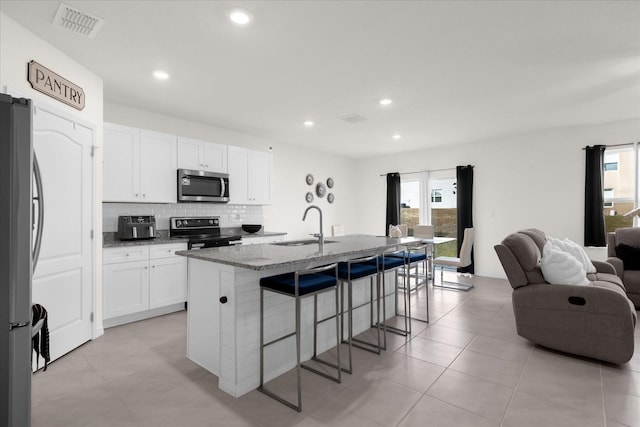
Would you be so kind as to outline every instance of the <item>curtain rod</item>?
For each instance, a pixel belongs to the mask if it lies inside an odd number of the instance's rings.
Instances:
[[[606,147],[615,147],[628,146],[632,146],[638,144],[640,144],[640,142],[629,142],[631,143],[613,144],[608,145],[600,144],[596,144],[599,145],[603,145]],[[582,150],[586,150],[587,147],[583,147]]]
[[[423,173],[427,172],[435,172],[442,171],[453,170],[457,169],[454,167],[450,168],[448,168],[436,169],[419,171],[411,172],[400,172],[400,175],[413,174]],[[387,175],[388,174],[380,174],[381,177],[383,177]]]

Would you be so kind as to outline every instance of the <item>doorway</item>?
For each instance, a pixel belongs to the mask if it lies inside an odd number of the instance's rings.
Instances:
[[[50,355],[52,361],[74,349],[92,338],[93,276],[94,172],[92,153],[95,136],[95,128],[85,125],[50,107],[38,106],[33,110],[33,146],[41,171],[43,187],[44,222],[42,232],[42,243],[39,260],[33,276],[32,295],[33,303],[41,304],[47,309],[50,338]]]

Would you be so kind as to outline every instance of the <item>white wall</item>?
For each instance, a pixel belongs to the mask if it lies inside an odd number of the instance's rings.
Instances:
[[[380,174],[394,171],[405,172],[447,168],[469,164],[474,165],[474,225],[476,229],[475,258],[475,270],[478,275],[494,277],[506,277],[492,247],[509,234],[523,228],[536,227],[555,237],[567,237],[583,245],[584,167],[584,152],[582,148],[587,145],[628,143],[640,140],[640,118],[605,124],[573,128],[567,128],[502,138],[494,141],[487,141],[361,160],[358,164],[358,176],[361,183],[357,205],[367,209],[360,209],[358,233],[381,234],[385,226],[386,180]],[[588,249],[594,259],[607,258],[603,249]]]
[[[103,83],[102,79],[20,25],[0,11],[0,91],[5,92],[10,89],[19,93],[24,97],[31,98],[36,106],[45,104],[52,106],[59,111],[64,111],[68,116],[85,123],[95,126],[95,145],[102,148]],[[83,88],[86,98],[85,109],[79,111],[32,89],[27,80],[27,63],[33,59]],[[101,335],[103,331],[102,324],[102,245],[101,234],[97,233],[94,256],[95,310],[97,322],[94,326],[94,336]],[[102,230],[101,204],[102,196],[102,150],[97,149],[95,163],[95,178],[96,202],[94,208],[94,230]]]
[[[326,181],[329,176],[335,180],[335,186],[331,191],[336,195],[334,204],[328,204],[326,197],[320,199],[316,198],[313,203],[323,209],[324,231],[325,235],[331,235],[331,224],[344,224],[347,233],[353,233],[358,228],[357,205],[357,196],[360,181],[356,179],[356,161],[354,160],[300,148],[273,140],[268,140],[250,135],[204,124],[180,119],[112,103],[104,103],[104,121],[131,126],[232,145],[265,151],[271,150],[273,157],[273,205],[263,207],[265,231],[286,231],[288,240],[309,237],[308,234],[317,232],[319,227],[317,212],[311,212],[305,222],[301,221],[304,211],[309,204],[305,199],[305,194],[316,188],[306,185],[305,176],[310,173],[318,180]]]

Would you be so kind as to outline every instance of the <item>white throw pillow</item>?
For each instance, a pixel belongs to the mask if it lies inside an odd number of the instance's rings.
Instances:
[[[555,247],[548,241],[543,248],[543,255],[540,262],[540,266],[545,280],[551,284],[560,285],[589,285],[590,283],[586,276],[585,270],[582,264],[574,256]]]
[[[555,247],[574,256],[579,262],[581,262],[587,274],[588,273],[596,273],[597,271],[595,267],[589,258],[585,251],[583,247],[572,241],[567,238],[563,240],[551,237],[547,237],[547,242],[551,243]]]

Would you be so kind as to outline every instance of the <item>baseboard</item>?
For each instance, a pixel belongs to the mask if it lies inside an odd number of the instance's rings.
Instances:
[[[179,303],[167,306],[126,315],[103,320],[103,325],[105,329],[125,324],[147,319],[183,310],[185,309],[185,303]]]

